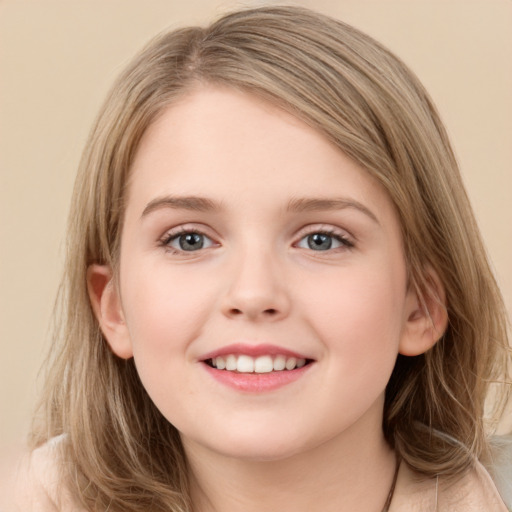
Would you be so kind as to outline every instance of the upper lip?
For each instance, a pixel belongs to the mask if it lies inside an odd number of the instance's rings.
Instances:
[[[288,357],[294,357],[298,359],[311,359],[304,355],[288,349],[274,345],[268,344],[258,344],[254,345],[241,343],[236,343],[221,347],[200,357],[200,361],[205,361],[216,357],[220,357],[230,355],[245,355],[253,357],[257,357],[265,355],[275,356],[280,355]]]

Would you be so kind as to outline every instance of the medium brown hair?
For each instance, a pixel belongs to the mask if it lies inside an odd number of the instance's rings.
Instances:
[[[376,41],[340,21],[298,7],[268,7],[231,13],[206,28],[192,27],[159,35],[136,57],[115,84],[99,114],[84,151],[74,191],[67,240],[67,264],[56,318],[63,319],[58,327],[39,418],[33,429],[34,446],[65,432],[66,457],[73,469],[67,476],[73,491],[89,510],[136,511],[158,510],[189,511],[185,456],[176,429],[157,411],[139,380],[133,360],[121,360],[110,351],[91,309],[86,286],[87,267],[95,262],[117,267],[126,188],[131,164],[144,131],[165,108],[202,83],[232,87],[263,97],[308,123],[369,172],[390,195],[400,219],[410,284],[424,298],[433,294],[428,269],[434,269],[444,286],[450,326],[436,345],[425,354],[412,358],[399,355],[386,392],[383,426],[386,439],[404,461],[423,475],[459,475],[478,458],[485,459],[488,443],[483,410],[491,382],[506,380],[509,358],[504,305],[492,273],[446,132],[426,91],[404,64]],[[498,417],[503,400],[496,401],[494,418]]]

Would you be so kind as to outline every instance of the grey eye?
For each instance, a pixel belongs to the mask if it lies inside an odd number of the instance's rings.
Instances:
[[[302,238],[297,245],[298,247],[315,251],[326,251],[344,246],[348,247],[352,247],[352,244],[341,235],[321,232],[315,232],[307,235]]]
[[[313,250],[318,250],[322,251],[331,249],[333,244],[333,240],[332,236],[320,233],[314,233],[306,237],[307,241],[308,247]]]
[[[172,238],[168,243],[169,246],[175,249],[188,252],[196,251],[205,248],[212,246],[213,242],[206,236],[200,233],[191,232],[178,235]]]

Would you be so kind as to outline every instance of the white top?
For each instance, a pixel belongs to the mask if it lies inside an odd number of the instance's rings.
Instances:
[[[429,479],[422,479],[402,462],[399,471],[396,486],[389,512],[507,512],[512,509],[507,509],[490,476],[481,464],[477,463],[475,468],[454,484],[449,485],[441,480]],[[26,457],[17,472],[15,503],[0,512],[88,512],[75,503],[65,488],[59,484],[58,463],[59,452],[58,446],[63,436],[58,436],[34,451],[31,455]],[[506,471],[511,469],[511,461]]]

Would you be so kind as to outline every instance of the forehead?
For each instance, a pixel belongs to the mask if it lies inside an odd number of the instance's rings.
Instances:
[[[319,132],[277,106],[248,93],[222,87],[205,87],[193,90],[160,114],[143,136],[132,167],[129,187],[128,207],[135,202],[140,213],[153,198],[164,195],[194,195],[207,196],[220,202],[253,204],[256,195],[260,200],[269,202],[307,196],[323,198],[338,195],[349,195],[361,202],[379,203],[381,207],[389,208],[389,200],[385,191],[368,173],[331,143]]]

